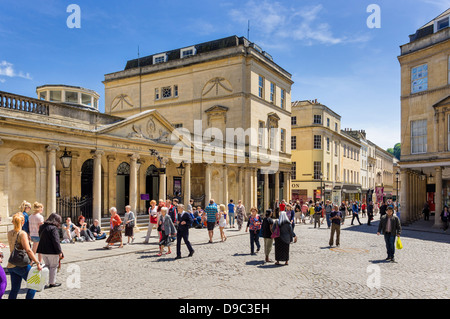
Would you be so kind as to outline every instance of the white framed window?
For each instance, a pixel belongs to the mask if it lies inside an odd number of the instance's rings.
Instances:
[[[418,66],[411,69],[411,93],[415,93],[423,91],[426,91],[428,88],[428,68],[427,64],[423,64],[423,65]]]
[[[280,106],[281,108],[285,108],[285,94],[286,94],[284,89],[281,89],[280,98]]]
[[[163,54],[154,55],[153,58],[153,64],[155,64],[162,63],[167,61],[167,54],[165,53],[161,53]]]
[[[260,75],[259,77],[258,84],[258,95],[260,98],[264,98],[264,77]]]
[[[447,16],[445,17],[435,21],[434,26],[434,32],[437,32],[445,28],[449,27],[449,16]]]
[[[258,128],[258,146],[263,147],[264,143],[264,123],[263,121],[259,121]]]
[[[427,120],[417,120],[415,121],[411,121],[411,154],[415,154],[426,153],[427,151]]]
[[[275,103],[275,91],[276,87],[274,83],[271,82],[270,85],[270,101],[271,103]]]
[[[320,135],[314,135],[314,149],[322,149],[322,136]]]
[[[196,50],[195,46],[190,46],[192,47],[185,48],[180,50],[180,57],[183,58],[184,58],[195,55],[196,54]]]

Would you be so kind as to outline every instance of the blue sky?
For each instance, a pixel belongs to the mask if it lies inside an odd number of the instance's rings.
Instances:
[[[174,0],[170,1],[62,0],[1,0],[0,8],[0,90],[28,96],[36,97],[35,87],[45,84],[64,84],[80,86],[95,90],[102,96],[99,109],[104,110],[104,74],[122,70],[129,59],[136,58],[138,45],[142,56],[234,35],[247,37],[247,21],[250,20],[250,40],[256,43],[273,56],[275,62],[293,75],[292,100],[316,99],[341,115],[342,128],[365,129],[370,140],[384,148],[391,147],[400,140],[400,69],[397,57],[400,52],[399,46],[408,42],[409,35],[450,7],[450,0],[388,0],[260,1],[254,0],[232,1],[186,1]],[[72,2],[81,7],[81,28],[67,28],[66,21],[70,14],[65,11]],[[365,22],[370,14],[366,10],[369,4],[377,4],[381,10],[381,28],[370,29]]]

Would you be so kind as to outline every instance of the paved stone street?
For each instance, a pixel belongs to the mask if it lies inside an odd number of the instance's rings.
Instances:
[[[187,258],[188,251],[183,243],[182,249],[184,256],[179,260],[174,260],[176,247],[172,245],[172,254],[157,257],[157,237],[152,235],[150,244],[142,244],[146,231],[136,232],[136,242],[121,249],[115,247],[111,250],[103,250],[104,242],[64,244],[63,248],[66,257],[57,279],[63,286],[36,293],[36,299],[71,298],[121,298],[128,299],[201,298],[214,299],[219,298],[244,299],[265,298],[269,297],[286,299],[349,298],[377,299],[382,298],[421,298],[450,299],[450,275],[448,270],[450,234],[437,229],[420,227],[421,222],[409,227],[404,227],[402,239],[404,249],[396,251],[396,263],[385,262],[386,253],[383,237],[377,235],[378,215],[372,226],[367,226],[365,218],[360,220],[365,224],[351,226],[348,216],[341,232],[341,244],[339,248],[328,248],[329,231],[324,223],[320,229],[314,229],[312,224],[297,224],[294,230],[298,237],[298,242],[291,245],[290,261],[288,266],[277,266],[272,263],[264,263],[263,244],[259,253],[255,256],[250,255],[249,235],[244,230],[226,229],[227,242],[220,242],[219,228],[215,228],[215,242],[209,245],[206,229],[191,229],[190,236],[195,252],[193,257]],[[4,298],[6,299],[10,288],[9,283]],[[24,298],[24,288],[18,298]],[[4,268],[9,254],[5,254]],[[274,248],[270,256],[274,260]],[[111,291],[119,292],[112,295]]]

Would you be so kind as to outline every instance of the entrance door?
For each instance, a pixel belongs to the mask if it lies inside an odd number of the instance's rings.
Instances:
[[[146,200],[146,212],[150,206],[150,202],[151,200],[155,200],[158,205],[159,199],[159,174],[158,170],[155,165],[150,165],[147,170],[146,173],[146,192],[149,196],[149,200]]]
[[[92,198],[93,196],[93,159],[88,159],[83,163],[81,171],[81,197],[84,198]]]
[[[116,184],[116,204],[117,212],[122,215],[125,214],[125,206],[129,204],[129,199],[130,177],[130,166],[127,162],[122,162],[118,167],[117,171]]]

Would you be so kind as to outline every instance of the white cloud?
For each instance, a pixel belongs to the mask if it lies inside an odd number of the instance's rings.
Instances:
[[[231,9],[229,13],[233,21],[244,24],[250,19],[250,36],[254,30],[260,36],[267,39],[274,45],[273,39],[291,40],[302,41],[303,44],[308,45],[321,44],[332,45],[344,43],[366,42],[370,38],[367,36],[354,36],[350,37],[344,36],[336,36],[331,29],[331,25],[319,21],[324,20],[319,16],[323,10],[322,4],[300,8],[289,8],[277,2],[270,2],[266,0],[259,2],[251,0],[245,4],[244,8],[235,9]]]
[[[25,73],[21,71],[17,72],[14,68],[13,64],[4,60],[0,62],[0,76],[14,77],[18,77],[31,80],[32,79],[29,73]],[[6,81],[3,79],[2,84]]]

